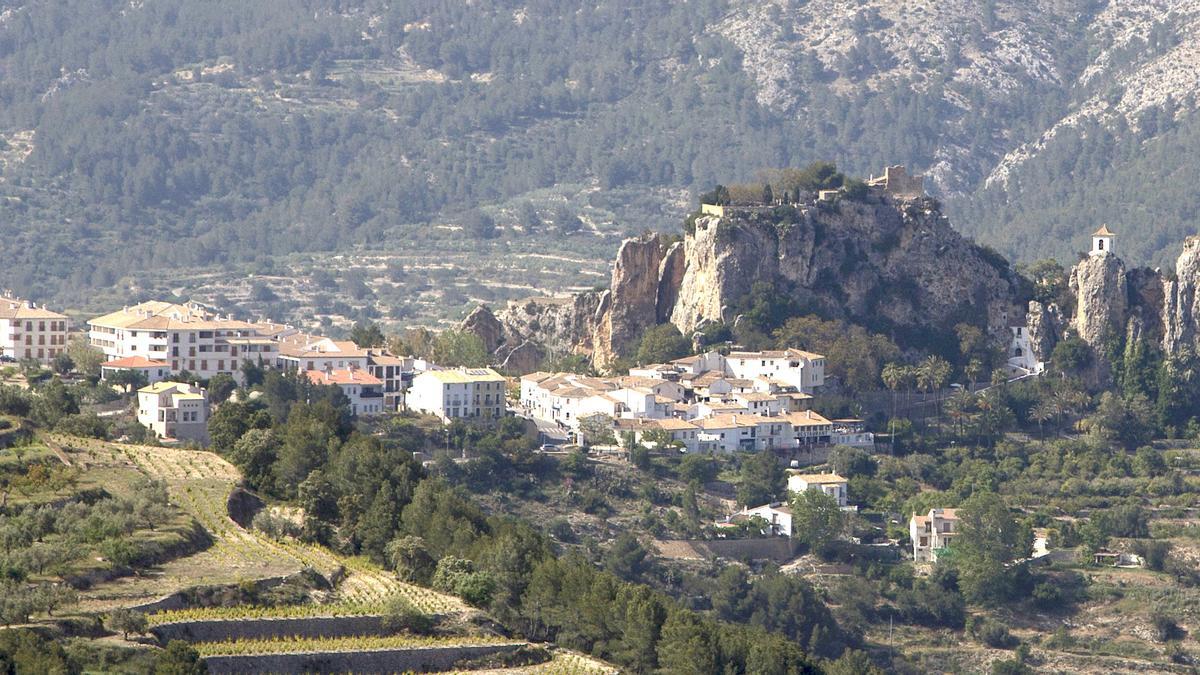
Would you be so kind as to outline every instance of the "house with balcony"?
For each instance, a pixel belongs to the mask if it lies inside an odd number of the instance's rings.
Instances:
[[[49,310],[44,306],[39,307],[32,302],[9,295],[2,295],[0,299],[0,356],[16,361],[34,360],[46,365],[65,350],[70,322],[65,315]]]

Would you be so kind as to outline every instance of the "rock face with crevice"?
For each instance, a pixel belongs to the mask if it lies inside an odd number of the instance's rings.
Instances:
[[[1176,263],[1175,278],[1164,280],[1163,287],[1163,312],[1164,326],[1163,349],[1169,355],[1174,355],[1186,347],[1196,351],[1200,330],[1200,250],[1200,237],[1192,236],[1184,242],[1183,250]]]
[[[1068,283],[1076,298],[1076,309],[1070,325],[1077,335],[1090,345],[1097,348],[1113,336],[1124,332],[1128,319],[1128,292],[1125,266],[1119,257],[1106,251],[1087,256],[1072,269]]]

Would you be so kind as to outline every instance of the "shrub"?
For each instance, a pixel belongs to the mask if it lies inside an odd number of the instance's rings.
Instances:
[[[490,601],[496,586],[494,578],[487,572],[475,571],[473,563],[469,560],[447,555],[439,561],[433,576],[433,587],[438,590],[455,594],[473,606],[486,606]]]
[[[434,623],[432,618],[415,607],[407,598],[397,595],[390,599],[385,607],[383,615],[383,625],[385,629],[392,631],[402,631],[411,633],[424,634],[428,633],[432,630]]]
[[[1183,632],[1174,618],[1160,611],[1155,611],[1151,616],[1151,624],[1153,628],[1156,640],[1160,642],[1165,642],[1181,638]]]
[[[967,620],[967,631],[982,643],[990,647],[1000,649],[1011,649],[1020,643],[1009,631],[1006,625],[988,618],[978,619],[973,617]]]

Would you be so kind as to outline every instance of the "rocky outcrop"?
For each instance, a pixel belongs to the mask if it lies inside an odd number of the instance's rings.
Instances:
[[[493,355],[494,362],[507,371],[516,373],[533,371],[550,355],[587,354],[598,368],[604,368],[619,356],[635,349],[642,333],[649,327],[659,323],[659,317],[668,316],[677,296],[685,265],[682,244],[651,235],[622,242],[614,266],[609,290],[583,292],[567,298],[536,298],[512,303],[495,315],[485,307],[477,308],[459,327],[480,336]]]
[[[686,269],[671,321],[686,334],[709,322],[734,323],[734,315],[756,282],[767,282],[808,311],[859,323],[914,345],[930,338],[931,330],[950,330],[961,321],[985,326],[997,341],[1007,340],[1010,323],[1022,317],[1017,278],[1004,259],[971,243],[952,229],[934,199],[898,200],[873,192],[863,199],[814,203],[794,208],[740,210],[724,217],[706,216],[696,220],[695,233],[686,237]]]
[[[897,199],[873,190],[862,198],[791,206],[729,209],[723,216],[701,215],[683,241],[669,242],[659,235],[627,240],[619,249],[609,290],[584,292],[568,298],[542,298],[512,303],[494,316],[478,309],[462,327],[498,344],[493,359],[515,373],[533,368],[531,355],[509,361],[514,352],[532,344],[548,355],[588,354],[596,367],[604,369],[618,357],[632,353],[645,329],[670,320],[686,336],[711,323],[734,324],[754,285],[760,282],[791,298],[806,311],[860,323],[910,345],[925,346],[937,335],[951,334],[956,323],[967,322],[986,327],[999,343],[1008,339],[1010,324],[1023,318],[1025,310],[1018,302],[1020,283],[1005,260],[959,236],[950,226],[934,199]],[[501,328],[498,340],[493,319]]]
[[[1063,329],[1066,325],[1059,307],[1053,303],[1047,305],[1035,300],[1029,302],[1026,317],[1026,325],[1029,337],[1030,346],[1037,362],[1048,362],[1055,346],[1062,338]]]
[[[667,250],[660,265],[658,276],[659,281],[656,296],[656,323],[664,323],[668,321],[678,300],[678,296],[686,268],[685,242],[674,242]]]
[[[1197,327],[1200,320],[1200,237],[1192,236],[1185,241],[1182,252],[1177,260],[1174,278],[1163,281],[1163,349],[1169,355],[1174,355],[1186,347],[1195,350],[1200,332]]]
[[[1115,255],[1107,251],[1090,254],[1073,268],[1069,280],[1069,285],[1076,298],[1076,308],[1071,324],[1076,334],[1091,346],[1097,348],[1114,335],[1124,333],[1128,319],[1128,291],[1124,263]]]
[[[480,306],[470,313],[462,323],[460,329],[472,333],[479,337],[483,343],[486,350],[490,353],[495,353],[504,340],[503,327],[491,310],[484,306]]]

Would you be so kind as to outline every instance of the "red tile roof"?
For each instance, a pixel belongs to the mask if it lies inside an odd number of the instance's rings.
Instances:
[[[121,369],[160,368],[169,366],[168,362],[149,359],[143,356],[130,356],[102,363],[102,367]]]
[[[305,371],[306,377],[315,384],[326,384],[349,385],[353,384],[364,385],[382,385],[382,381],[364,370],[360,369],[351,369],[349,370],[333,370],[329,371],[309,370]]]

